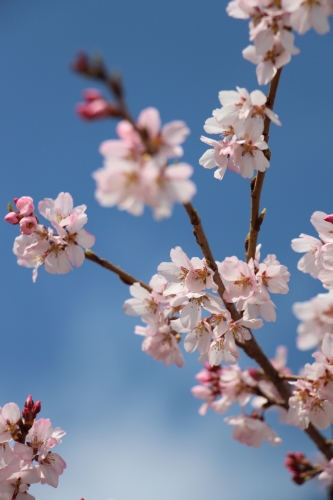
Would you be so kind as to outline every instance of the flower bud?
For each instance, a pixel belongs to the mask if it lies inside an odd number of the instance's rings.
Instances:
[[[25,216],[28,215],[32,214],[34,212],[34,208],[33,199],[28,196],[24,196],[16,200],[16,205],[21,215]]]
[[[32,409],[33,414],[36,415],[39,413],[40,413],[41,409],[41,401],[37,401],[34,405]]]
[[[32,398],[32,395],[29,395],[26,400],[25,405],[24,403],[24,407],[29,409],[30,411],[33,407],[34,405],[34,402]]]
[[[30,411],[26,406],[22,411],[22,416],[25,421],[26,422],[30,422],[32,419],[32,415]]]
[[[14,212],[9,212],[4,218],[4,220],[13,225],[18,224],[19,220],[16,213]]]
[[[77,72],[85,74],[89,73],[89,63],[87,55],[85,53],[81,52],[82,53],[77,54],[72,64],[72,69]]]
[[[329,214],[331,215],[326,215],[328,216],[324,218],[324,221],[331,223],[333,223],[333,214]]]

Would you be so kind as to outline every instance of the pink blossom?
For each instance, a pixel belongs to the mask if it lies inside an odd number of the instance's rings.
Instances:
[[[18,406],[14,403],[8,403],[1,409],[0,420],[0,442],[8,441],[12,439],[12,435],[15,431],[17,429],[17,425],[20,419],[20,410]]]
[[[300,34],[305,34],[312,26],[318,34],[324,34],[328,32],[330,28],[327,18],[330,13],[326,1],[322,0],[310,1],[312,0],[282,0],[283,8],[289,12],[291,12],[290,21],[291,26]]]
[[[274,261],[277,258],[273,255],[268,257],[262,262],[264,263],[259,264],[259,269],[256,275],[259,280],[271,293],[275,293],[286,294],[289,290],[287,283],[290,277],[290,273],[288,272],[287,267],[282,265],[277,261],[270,263],[270,257],[274,257]]]
[[[218,169],[214,173],[214,177],[219,180],[222,180],[227,169],[228,169],[237,173],[241,173],[239,167],[236,167],[230,157],[231,145],[229,141],[225,139],[222,141],[218,141],[201,136],[201,140],[214,148],[206,151],[199,160],[199,164],[203,166],[204,168],[209,169],[215,168],[217,165]]]
[[[277,435],[266,423],[257,418],[253,418],[242,415],[233,417],[228,417],[224,419],[229,425],[233,425],[232,438],[244,444],[256,448],[260,447],[265,439],[274,446],[281,444],[281,439]]]
[[[62,226],[68,225],[68,218],[71,214],[75,213],[79,216],[84,213],[86,209],[86,205],[82,205],[74,208],[73,204],[73,200],[72,196],[68,193],[61,192],[55,200],[46,197],[43,201],[39,202],[38,207],[39,212],[48,220],[52,222],[56,222]]]
[[[184,359],[172,330],[169,326],[166,325],[159,327],[154,335],[147,335],[142,345],[142,350],[144,351],[158,361],[163,361],[166,366],[170,366],[173,362],[179,367],[183,367],[185,364]]]
[[[126,314],[133,315],[141,315],[144,317],[148,315],[156,316],[160,312],[160,308],[159,303],[155,302],[154,298],[151,293],[142,287],[139,283],[135,283],[134,285],[130,286],[130,293],[135,298],[126,300],[124,304],[124,310]]]
[[[0,482],[0,492],[1,500],[12,500],[14,493],[17,493],[16,500],[35,500],[35,498],[28,494],[27,491],[30,485],[36,483],[40,482],[40,475],[39,470],[35,467],[28,469],[19,471],[13,474],[4,482]]]
[[[52,425],[50,420],[42,418],[35,421],[27,436],[27,441],[32,449],[40,451],[41,455],[44,457],[50,449],[52,449],[56,445],[62,442],[60,438],[66,434],[66,432],[59,428],[53,429]]]
[[[19,212],[21,216],[27,216],[31,215],[34,211],[34,207],[33,200],[30,196],[24,196],[16,200],[16,205]]]
[[[254,169],[263,172],[270,166],[269,161],[263,153],[264,150],[268,149],[268,145],[263,139],[262,133],[263,131],[263,122],[259,120],[252,120],[247,126],[246,130],[242,135],[242,139],[236,141],[233,147],[233,151],[231,157],[235,165],[239,167],[242,177],[247,178],[251,178],[254,174]]]
[[[301,322],[297,329],[298,336],[297,341],[297,347],[302,350],[313,348],[323,341],[324,336],[326,332],[333,334],[333,291],[330,291],[325,294],[320,294],[308,301],[304,302],[298,302],[293,305],[293,311],[295,315]]]
[[[20,220],[19,225],[20,223],[20,230],[21,234],[30,235],[36,231],[37,229],[38,224],[36,218],[32,216],[28,216],[30,217],[24,217]]]
[[[253,63],[257,65],[256,72],[258,79],[258,83],[261,85],[265,85],[270,82],[277,72],[278,69],[290,62],[291,56],[299,53],[299,51],[293,44],[293,35],[289,32],[290,38],[288,48],[285,47],[285,40],[283,40],[284,44],[282,42],[281,35],[276,35],[274,38],[274,44],[272,48],[264,54],[258,54],[255,47],[250,45],[243,50],[243,57]]]
[[[38,459],[41,476],[41,484],[48,484],[56,488],[58,485],[59,477],[67,466],[65,461],[56,453],[49,452],[46,456],[40,455]]]
[[[246,299],[255,293],[257,282],[253,269],[246,263],[237,259],[236,257],[231,257],[226,259],[221,263],[219,265],[219,271],[225,283],[228,297],[233,301],[241,298]]]
[[[305,234],[300,234],[300,237],[292,240],[291,245],[293,250],[300,253],[307,252],[299,261],[297,266],[299,270],[305,273],[309,273],[313,277],[317,279],[319,271],[316,265],[316,261],[319,251],[323,245],[321,241],[316,238],[309,236]]]

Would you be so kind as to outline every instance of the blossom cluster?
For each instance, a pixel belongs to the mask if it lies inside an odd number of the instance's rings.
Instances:
[[[326,289],[333,289],[333,216],[320,211],[315,211],[310,218],[312,224],[318,232],[320,239],[304,234],[300,234],[300,237],[293,239],[291,244],[294,251],[306,254],[299,260],[297,268],[304,273],[309,273],[313,278],[318,278]]]
[[[260,251],[261,245],[257,245],[255,259],[252,259],[247,263],[240,260],[235,257],[226,258],[223,262],[218,264],[218,268],[226,288],[223,299],[227,302],[235,302],[237,310],[243,313],[243,317],[254,319],[260,316],[266,321],[271,322],[276,320],[275,305],[271,299],[269,293],[286,294],[289,290],[287,283],[289,281],[290,275],[286,266],[281,265],[274,254],[269,254],[260,264]]]
[[[37,415],[41,409],[41,405],[39,401],[35,403],[30,395],[26,400],[22,414],[17,404],[13,403],[7,403],[0,410],[0,500],[35,500],[35,498],[27,492],[31,484],[40,483],[57,487],[60,476],[66,467],[66,463],[53,449],[56,445],[61,444],[61,439],[66,433],[58,427],[53,430],[51,420],[43,418],[36,420]]]
[[[300,34],[305,34],[312,26],[320,34],[326,34],[329,30],[328,16],[333,14],[333,5],[331,0],[279,0],[275,1],[269,0],[232,0],[227,7],[227,13],[232,17],[240,19],[250,19],[250,41],[254,43],[243,50],[243,57],[253,63],[257,65],[256,71],[259,84],[264,85],[271,81],[279,69],[291,61],[291,55],[299,54],[299,49],[294,46],[294,36],[291,32],[292,28]]]
[[[293,395],[289,399],[289,407],[287,418],[288,424],[298,426],[302,429],[306,429],[310,423],[322,430],[328,428],[333,421],[333,334],[326,333],[321,346],[321,350],[314,353],[315,363],[311,364],[306,364],[301,378],[294,383]]]
[[[9,203],[9,212],[4,219],[11,224],[20,226],[21,235],[15,238],[13,251],[17,258],[18,264],[33,269],[33,281],[36,281],[39,266],[44,265],[46,271],[52,274],[65,274],[72,270],[72,265],[79,267],[83,264],[85,257],[83,248],[89,248],[95,244],[95,237],[83,228],[88,219],[85,213],[87,206],[83,205],[74,208],[73,200],[70,194],[61,192],[55,200],[47,198],[38,203],[38,209],[41,215],[51,223],[54,228],[48,228],[44,225],[40,224],[37,217],[34,213],[34,206],[33,199],[27,195],[14,200],[17,210],[16,212]]]
[[[213,280],[213,272],[205,260],[197,257],[189,258],[179,246],[170,251],[171,262],[163,262],[158,267],[158,274],[153,277],[150,283],[151,291],[145,289],[137,283],[130,287],[130,292],[134,298],[127,300],[124,305],[125,313],[132,315],[141,315],[146,327],[136,326],[135,333],[145,336],[142,348],[155,359],[165,362],[167,366],[172,363],[182,366],[184,362],[179,345],[182,335],[186,334],[184,341],[184,347],[187,352],[199,351],[199,361],[203,362],[208,359],[211,366],[219,365],[223,361],[233,365],[240,356],[236,343],[242,344],[251,338],[250,328],[257,329],[263,325],[262,319],[258,319],[259,314],[268,321],[275,321],[276,317],[273,303],[270,299],[269,291],[275,293],[286,293],[288,289],[289,272],[285,266],[281,266],[274,255],[270,255],[261,263],[252,259],[248,264],[232,257],[217,265],[225,286],[224,301],[228,303],[235,302],[238,310],[243,313],[238,320],[233,320],[230,313],[224,306],[221,298],[207,290],[217,291],[217,288]],[[258,247],[257,256],[258,261],[260,256]]]
[[[183,121],[173,121],[161,127],[160,115],[157,109],[150,107],[141,112],[136,123],[126,120],[120,121],[115,129],[120,139],[106,141],[101,144],[100,151],[105,160],[103,167],[92,174],[97,184],[96,197],[101,206],[110,207],[117,205],[119,209],[126,210],[134,215],[142,215],[145,204],[150,206],[156,219],[160,219],[171,216],[174,202],[185,203],[190,201],[196,192],[196,188],[193,182],[189,180],[193,170],[191,166],[186,163],[168,163],[170,159],[177,159],[184,154],[181,145],[189,134],[189,130]]]
[[[219,99],[222,107],[213,111],[213,117],[207,119],[203,129],[210,134],[219,134],[225,137],[219,141],[202,136],[201,140],[212,147],[200,158],[199,163],[205,168],[209,169],[218,167],[214,174],[215,178],[221,180],[228,169],[241,175],[245,178],[252,178],[255,170],[265,172],[269,165],[269,151],[263,135],[264,125],[264,120],[266,116],[277,125],[281,125],[277,115],[266,105],[267,99],[266,95],[258,89],[250,93],[244,88],[236,87],[238,91],[219,91]]]
[[[293,311],[295,315],[301,322],[297,329],[298,336],[297,341],[297,346],[300,350],[304,350],[314,348],[323,341],[325,333],[333,334],[333,290],[330,290],[326,293],[318,294],[317,296],[308,301],[302,302],[298,302],[293,305]]]
[[[278,408],[281,398],[273,384],[268,380],[260,370],[253,368],[242,370],[238,365],[228,366],[217,366],[211,367],[207,362],[204,368],[197,374],[196,378],[200,384],[192,388],[192,394],[196,397],[205,401],[199,410],[199,414],[204,415],[209,408],[213,408],[217,413],[222,414],[228,411],[236,401],[242,409],[242,415],[225,418],[225,422],[233,426],[233,438],[242,443],[256,448],[260,446],[265,438],[272,444],[277,446],[281,441],[274,431],[264,422],[265,412],[270,407]],[[271,363],[282,373],[291,373],[286,367],[286,349],[281,345],[277,350],[276,358]],[[245,414],[245,406],[251,401],[256,410],[249,415]]]

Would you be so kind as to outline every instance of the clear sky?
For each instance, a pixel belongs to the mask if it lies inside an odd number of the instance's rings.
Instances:
[[[135,116],[146,106],[158,107],[164,123],[176,119],[185,120],[192,132],[185,144],[184,160],[193,165],[198,192],[193,201],[201,216],[217,260],[233,255],[243,258],[243,244],[249,225],[249,182],[228,171],[222,183],[197,164],[206,147],[199,141],[204,121],[218,105],[217,92],[241,86],[251,91],[257,88],[255,66],[242,58],[241,50],[249,44],[247,23],[229,18],[225,12],[226,2],[215,0],[0,0],[0,53],[2,73],[0,99],[0,160],[2,175],[0,197],[4,216],[8,200],[28,194],[38,201],[46,197],[55,198],[61,190],[72,193],[76,205],[86,203],[89,220],[87,229],[96,236],[95,252],[147,282],[160,262],[169,260],[170,249],[179,244],[189,256],[201,256],[182,206],[177,206],[171,219],[156,223],[148,208],[140,219],[114,209],[101,208],[95,200],[92,172],[103,164],[97,148],[102,141],[114,137],[114,122],[82,123],[73,111],[83,89],[93,85],[69,71],[70,63],[78,49],[102,53],[110,67],[123,72],[130,108]],[[195,355],[185,355],[186,368],[165,367],[141,352],[141,339],[132,333],[139,319],[124,316],[122,306],[130,291],[116,276],[86,261],[81,269],[64,276],[53,276],[41,270],[36,284],[32,284],[30,271],[17,266],[11,247],[17,229],[3,223],[0,269],[2,278],[1,297],[2,347],[0,370],[2,380],[0,406],[12,400],[21,405],[29,393],[43,402],[42,416],[68,431],[58,451],[69,464],[56,490],[42,485],[30,489],[37,499],[135,500],[264,499],[307,500],[325,498],[314,483],[297,488],[282,465],[286,451],[316,452],[310,441],[297,429],[280,425],[273,413],[268,419],[284,442],[276,449],[267,444],[258,450],[249,449],[230,439],[231,431],[213,411],[203,418],[197,414],[200,403],[189,393],[200,367]],[[320,283],[296,270],[299,255],[292,252],[289,241],[303,232],[316,236],[308,219],[316,209],[332,214],[332,79],[333,32],[321,37],[312,31],[295,39],[301,51],[283,70],[275,108],[284,126],[271,126],[272,163],[266,177],[262,201],[268,212],[260,236],[264,254],[273,253],[291,271],[290,294],[273,298],[278,307],[276,324],[267,324],[256,336],[271,358],[277,345],[288,345],[290,366],[296,373],[302,364],[311,361],[310,352],[298,352],[295,346],[297,321],[291,311],[292,302],[306,300],[322,291]],[[236,405],[229,414],[239,414]]]

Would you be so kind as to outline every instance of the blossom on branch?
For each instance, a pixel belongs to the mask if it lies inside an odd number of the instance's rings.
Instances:
[[[44,265],[46,271],[52,274],[65,274],[72,270],[72,265],[79,267],[83,264],[85,258],[83,248],[89,248],[95,244],[95,237],[83,228],[88,219],[85,213],[86,205],[74,207],[72,198],[70,194],[61,192],[55,200],[48,198],[38,203],[39,212],[52,224],[54,228],[48,228],[44,225],[38,223],[37,217],[33,212],[33,200],[29,197],[23,197],[16,202],[17,207],[20,211],[15,214],[22,234],[15,239],[13,251],[17,258],[18,264],[33,269],[33,281],[36,281],[39,266]],[[8,215],[4,219],[13,224],[12,220],[8,220]],[[9,215],[15,213],[11,211]],[[26,217],[26,213],[31,214]],[[22,206],[24,211],[22,214]]]

